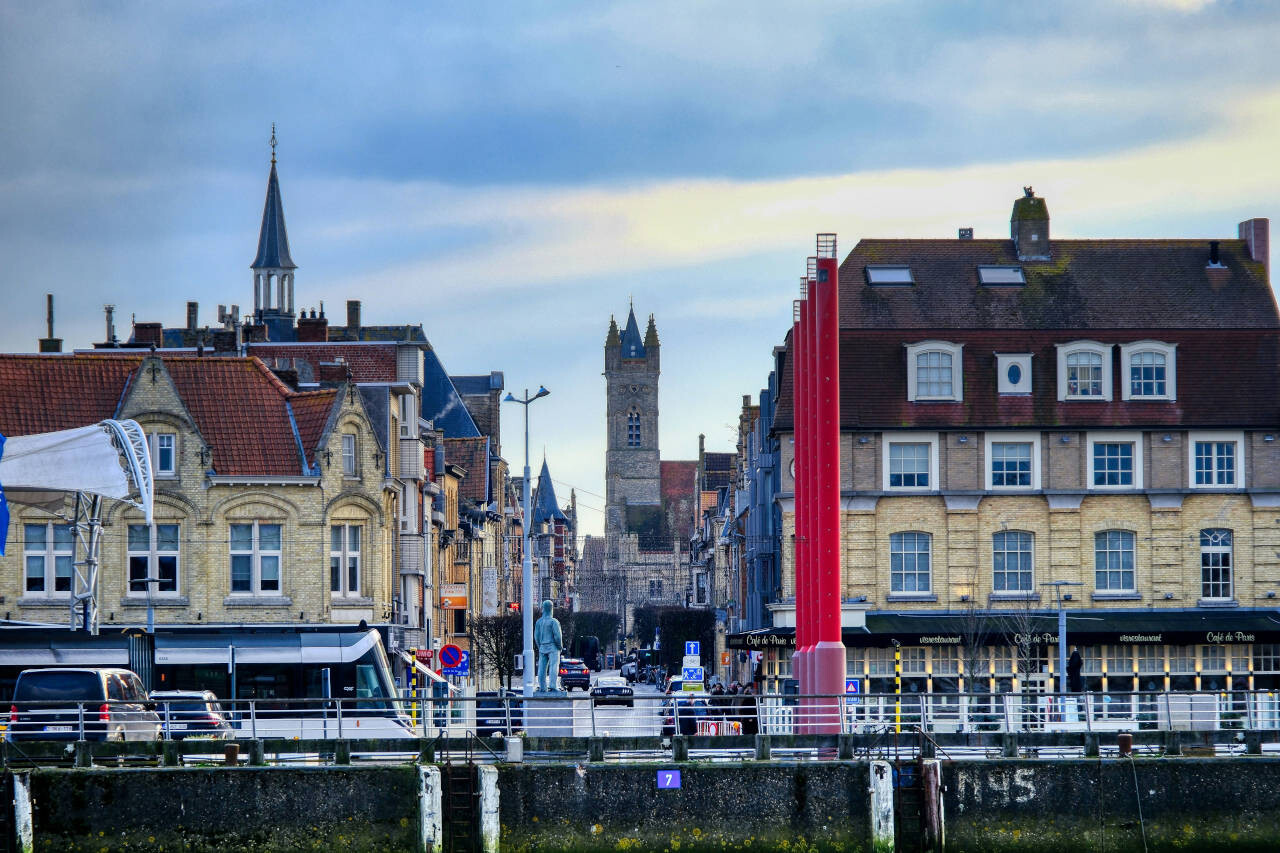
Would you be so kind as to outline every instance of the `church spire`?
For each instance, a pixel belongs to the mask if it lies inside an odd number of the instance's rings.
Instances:
[[[620,333],[614,317],[611,315],[605,346],[616,346],[620,345]]]
[[[646,349],[654,348],[659,346],[659,342],[654,315],[651,313],[648,319],[648,324],[644,341],[644,345]]]
[[[629,311],[625,328],[622,334],[621,342],[622,358],[627,359],[645,359],[645,346],[640,334],[634,312],[633,306]]]
[[[297,267],[291,259],[276,163],[277,139],[273,122],[270,143],[272,155],[257,252],[253,262],[255,322],[265,322],[272,329],[271,340],[287,340],[285,327],[291,330],[294,316],[294,271]]]

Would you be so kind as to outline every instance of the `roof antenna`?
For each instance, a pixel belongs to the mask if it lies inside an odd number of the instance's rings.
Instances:
[[[276,157],[275,150],[277,145],[276,130],[276,125],[274,121],[272,124],[272,131],[269,145],[270,144],[272,151],[271,163],[274,165],[276,162]]]

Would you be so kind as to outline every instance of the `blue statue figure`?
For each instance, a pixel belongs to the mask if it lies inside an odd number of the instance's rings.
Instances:
[[[543,615],[535,622],[534,633],[534,641],[537,651],[537,667],[539,691],[554,691],[557,687],[559,661],[563,642],[561,625],[552,615],[553,606],[551,600],[544,600],[541,607]]]

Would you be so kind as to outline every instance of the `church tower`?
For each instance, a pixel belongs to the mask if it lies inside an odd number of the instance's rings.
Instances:
[[[274,123],[270,143],[272,150],[271,165],[256,257],[251,265],[254,283],[254,323],[267,326],[270,340],[281,341],[292,339],[295,316],[294,299],[294,273],[297,267],[291,259],[277,172],[275,150],[277,143]]]
[[[658,381],[660,374],[660,347],[654,317],[650,315],[646,334],[641,336],[632,306],[624,329],[620,334],[616,322],[611,318],[605,346],[605,370],[607,402],[606,503],[606,540],[616,544],[618,535],[632,527],[627,508],[640,506],[659,507],[661,503],[660,482]]]

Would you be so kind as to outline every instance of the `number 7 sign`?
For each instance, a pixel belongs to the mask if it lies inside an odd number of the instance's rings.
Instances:
[[[657,773],[657,789],[681,789],[681,770],[659,770]]]

